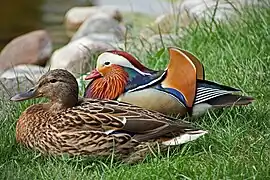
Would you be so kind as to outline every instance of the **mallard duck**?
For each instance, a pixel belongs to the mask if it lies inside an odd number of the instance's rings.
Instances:
[[[84,79],[91,81],[86,88],[84,97],[88,98],[107,99],[112,99],[133,104],[144,108],[160,112],[166,114],[176,114],[182,116],[189,114],[193,116],[197,116],[201,115],[210,109],[239,105],[246,105],[252,102],[254,98],[235,94],[241,90],[205,80],[204,72],[204,68],[201,62],[193,55],[189,52],[175,47],[168,48],[170,57],[168,66],[165,70],[157,71],[149,69],[139,62],[135,57],[128,53],[123,51],[115,50],[102,53],[98,58],[96,68]]]
[[[194,127],[188,122],[171,118],[160,113],[144,109],[140,107],[126,103],[110,100],[85,99],[78,97],[78,85],[76,80],[72,74],[65,70],[59,69],[50,71],[41,77],[35,86],[27,91],[16,95],[11,98],[11,101],[21,101],[33,98],[44,97],[49,99],[48,103],[35,104],[27,108],[21,115],[18,120],[16,127],[16,138],[17,142],[31,148],[38,150],[43,153],[56,154],[61,154],[65,153],[73,155],[109,155],[114,152],[124,158],[128,158],[132,155],[134,159],[140,159],[141,153],[136,153],[148,148],[149,143],[158,143],[162,146],[176,145],[188,142],[196,139],[207,132]]]

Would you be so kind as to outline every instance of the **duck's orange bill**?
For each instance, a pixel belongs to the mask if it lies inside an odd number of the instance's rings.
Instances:
[[[97,78],[102,77],[102,74],[96,69],[95,69],[92,71],[91,72],[87,77],[86,75],[85,80],[88,80]]]

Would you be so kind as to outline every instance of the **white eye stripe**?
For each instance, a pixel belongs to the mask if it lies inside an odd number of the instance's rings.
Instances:
[[[107,52],[105,52],[100,55],[99,56],[97,60],[97,65],[102,65],[107,63],[120,65],[125,67],[134,68],[135,68],[128,60],[123,57],[116,54],[111,53]]]
[[[150,75],[152,74],[142,72],[133,65],[125,58],[122,56],[115,54],[107,52],[105,52],[100,55],[99,56],[97,60],[97,68],[102,66],[107,65],[104,63],[110,62],[108,63],[113,64],[119,65],[121,66],[130,68],[135,70],[139,73],[143,75]]]

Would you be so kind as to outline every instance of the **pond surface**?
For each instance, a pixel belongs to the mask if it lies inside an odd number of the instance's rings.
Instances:
[[[115,5],[121,7],[121,10],[128,11],[141,12],[155,15],[161,13],[167,10],[170,5],[167,1],[161,0],[95,0],[94,2],[90,0],[7,0],[1,2],[0,11],[0,50],[11,40],[15,37],[28,32],[39,29],[47,29],[52,37],[55,44],[62,44],[67,43],[68,39],[65,33],[63,22],[64,22],[64,16],[67,10],[74,6],[86,6],[91,5],[91,2],[98,5]]]

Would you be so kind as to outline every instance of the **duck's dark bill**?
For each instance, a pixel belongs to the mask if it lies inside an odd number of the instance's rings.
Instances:
[[[35,88],[32,88],[27,91],[19,94],[18,94],[14,96],[9,100],[13,101],[21,101],[29,99],[36,97],[36,92]]]

